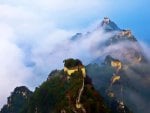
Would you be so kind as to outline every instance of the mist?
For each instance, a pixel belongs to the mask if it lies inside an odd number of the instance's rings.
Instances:
[[[105,41],[109,39],[114,33],[106,33],[101,29],[92,30],[92,34],[87,34],[87,32],[82,32],[83,36],[79,40],[71,41],[70,38],[78,32],[85,31],[85,28],[88,32],[89,24],[94,22],[92,21],[97,21],[98,18],[102,18],[104,16],[109,15],[115,18],[117,14],[125,11],[124,8],[129,4],[127,3],[135,4],[135,1],[124,1],[119,3],[124,5],[118,5],[113,1],[110,2],[102,0],[100,3],[98,0],[89,1],[91,0],[85,0],[78,2],[71,0],[54,0],[56,1],[48,0],[32,0],[34,1],[24,0],[20,1],[16,0],[1,0],[0,3],[0,43],[0,78],[0,108],[6,103],[8,97],[11,93],[15,87],[19,86],[24,85],[28,87],[33,91],[37,87],[45,80],[50,72],[55,69],[63,69],[63,60],[67,58],[77,58],[82,60],[83,64],[87,65],[94,60],[99,57],[105,58],[105,56],[113,50],[118,51],[118,48],[123,47],[130,44],[119,44],[107,47],[103,47]],[[142,42],[142,46],[144,49],[145,55],[148,59],[150,58],[149,53],[150,47]],[[139,8],[136,6],[130,5],[126,11],[130,13],[133,8],[136,12]],[[124,16],[129,16],[126,12],[127,15],[119,16],[120,20],[124,21]],[[111,54],[116,58],[120,58],[123,56],[115,56],[115,54]],[[142,26],[136,28],[144,29]],[[148,22],[145,19],[146,23],[148,27]],[[135,13],[132,11],[132,15]],[[96,28],[94,25],[92,28]],[[121,48],[119,51],[123,51]]]

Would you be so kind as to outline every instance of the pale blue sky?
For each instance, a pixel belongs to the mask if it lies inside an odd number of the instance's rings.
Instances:
[[[150,38],[150,33],[148,32],[150,29],[149,24],[150,26],[150,21],[149,23],[150,17],[150,12],[149,8],[150,0],[54,0],[56,1],[48,0],[12,0],[1,0],[0,3],[1,5],[4,4],[12,7],[21,8],[21,10],[27,12],[25,13],[31,12],[31,16],[32,15],[39,17],[39,18],[35,20],[42,23],[45,21],[49,22],[50,21],[60,27],[64,29],[78,29],[87,27],[95,21],[98,20],[102,19],[105,15],[109,17],[114,21],[122,28],[127,28],[131,29],[136,36],[141,39],[148,41],[150,41],[149,36]],[[15,24],[15,21],[12,22]]]

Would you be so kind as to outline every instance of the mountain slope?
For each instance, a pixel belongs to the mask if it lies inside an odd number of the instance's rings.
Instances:
[[[149,76],[150,72],[148,68],[149,68],[150,64],[141,63],[133,65],[124,65],[122,62],[122,68],[118,72],[114,71],[116,70],[116,67],[112,67],[111,62],[112,61],[117,60],[113,58],[109,56],[110,57],[106,57],[105,62],[106,63],[102,65],[94,64],[89,64],[87,67],[86,66],[88,75],[92,78],[95,87],[99,92],[103,92],[102,95],[106,100],[109,104],[110,99],[114,99],[120,101],[120,100],[124,102],[123,103],[129,107],[131,111],[132,111],[135,113],[139,113],[143,112],[144,113],[148,113],[149,111],[147,109],[150,104],[150,97],[147,95],[150,95],[150,91],[148,89],[150,88],[148,88],[150,84],[149,80]]]
[[[1,111],[1,113],[124,113],[124,110],[126,110],[126,113],[131,113],[125,105],[123,109],[118,102],[115,99],[109,102],[110,106],[108,105],[108,101],[105,101],[98,91],[96,91],[92,83],[92,81],[88,76],[86,73],[84,76],[84,70],[85,68],[81,61],[77,59],[66,59],[68,60],[64,60],[64,70],[55,70],[50,73],[46,81],[42,83],[39,87],[37,87],[33,94],[25,87],[24,86],[15,88],[14,92],[12,94],[9,98],[11,98]],[[71,74],[69,73],[71,70]]]
[[[57,70],[58,71],[55,70],[50,74],[48,78],[40,87],[36,88],[35,93],[34,91],[33,95],[30,100],[27,112],[25,113],[47,113],[51,112],[56,113],[71,113],[75,112],[80,113],[101,113],[99,112],[106,113],[110,113],[110,110],[105,104],[102,97],[99,94],[94,88],[92,84],[91,80],[88,76],[85,78],[83,77],[82,72],[83,71],[76,71],[70,75],[69,75],[62,70],[61,71]],[[70,76],[70,78],[67,77]]]
[[[148,68],[150,67],[150,63],[148,59],[148,58],[144,55],[149,53],[143,53],[143,49],[140,44],[136,38],[132,33],[131,30],[127,30],[119,28],[115,23],[108,18],[106,17],[100,24],[97,28],[92,31],[88,32],[76,39],[80,41],[85,40],[91,39],[90,40],[94,48],[92,48],[93,54],[95,51],[96,55],[96,56],[94,60],[90,63],[86,67],[88,75],[92,78],[94,86],[102,95],[106,100],[109,99],[108,93],[111,88],[112,92],[111,95],[115,95],[116,100],[120,100],[120,98],[124,97],[124,102],[133,112],[138,113],[149,113],[148,107],[150,104],[150,99],[148,95],[150,95],[150,91],[148,87],[150,84],[150,72]],[[111,66],[111,61],[114,61],[112,60],[120,61],[122,65],[120,70],[117,72],[115,71],[116,67],[115,68]],[[118,81],[114,83],[115,84],[111,86],[111,82],[113,78],[118,79]],[[93,43],[94,41],[91,40],[97,40]]]

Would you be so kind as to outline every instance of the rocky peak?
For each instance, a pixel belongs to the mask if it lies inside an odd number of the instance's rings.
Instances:
[[[30,93],[29,89],[27,87],[23,86],[19,87],[16,87],[14,90],[14,92],[12,92],[12,95],[21,94],[23,96],[24,96]]]
[[[8,96],[7,104],[3,106],[3,107],[0,112],[1,113],[19,113],[20,109],[22,109],[25,104],[27,104],[29,98],[31,97],[32,93],[28,88],[24,86],[19,86],[21,87],[16,87],[9,97]]]
[[[68,58],[70,59],[67,59],[63,61],[64,63],[64,67],[70,68],[74,68],[79,66],[83,66],[82,62],[78,59]]]
[[[103,22],[103,23],[108,24],[109,24],[111,20],[107,17],[104,17]]]
[[[101,26],[106,32],[111,31],[119,31],[120,29],[116,24],[107,17],[104,17],[104,18],[101,23],[101,24],[100,28]]]
[[[81,33],[76,33],[75,35],[71,37],[71,40],[76,40],[82,37],[84,35]]]

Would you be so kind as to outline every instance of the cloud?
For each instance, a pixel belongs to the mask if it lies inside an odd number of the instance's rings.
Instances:
[[[21,20],[19,19],[24,20],[28,20],[32,18],[33,18],[33,17],[32,13],[28,12],[28,14],[25,10],[24,12],[25,8],[24,10],[23,8],[18,6],[19,7],[14,7],[10,5],[4,4],[0,4],[0,10],[1,14],[0,15],[1,19],[7,19],[12,21],[13,20]]]
[[[62,69],[63,65],[63,60],[69,58],[78,58],[82,60],[84,62],[83,63],[87,64],[95,58],[98,57],[94,54],[95,49],[98,49],[97,46],[103,43],[112,35],[111,33],[107,33],[106,35],[102,29],[96,30],[94,30],[93,33],[89,34],[87,34],[85,33],[82,38],[76,41],[71,41],[70,39],[74,34],[74,32],[72,31],[68,31],[61,29],[54,29],[47,35],[44,37],[36,39],[33,39],[33,41],[31,44],[27,42],[27,44],[23,42],[25,47],[21,47],[21,48],[25,55],[25,59],[24,61],[26,66],[28,66],[32,68],[32,72],[36,75],[34,83],[31,83],[35,85],[33,86],[37,86],[44,80],[45,80],[49,72],[54,69]],[[31,81],[33,80],[28,80]]]
[[[26,85],[33,90],[36,85],[37,85],[36,82],[32,84],[31,85],[31,80],[35,78],[36,78],[36,76],[32,68],[26,65],[26,60],[27,60],[30,49],[35,45],[36,45],[36,41],[37,39],[43,36],[35,36],[42,33],[41,32],[45,31],[46,28],[49,28],[49,30],[54,30],[53,27],[55,26],[52,21],[48,23],[47,21],[42,22],[40,16],[37,15],[34,11],[30,11],[22,7],[18,6],[13,6],[9,4],[0,4],[0,21],[1,19],[0,26],[0,72],[1,70],[0,76],[1,80],[0,85],[0,98],[1,96],[0,103],[0,107],[6,103],[6,100],[10,93],[16,86],[25,85]],[[50,27],[47,26],[51,25],[50,26]]]
[[[11,38],[15,35],[11,27],[7,26],[9,25],[0,24],[0,59],[0,76],[1,80],[0,85],[0,95],[1,99],[0,106],[2,106],[6,101],[6,100],[10,93],[14,88],[15,87],[19,85],[25,85],[25,83],[28,78],[33,76],[33,74],[30,68],[25,67],[22,61],[24,56],[24,54],[21,49],[17,47],[15,43],[13,43],[13,39]]]
[[[148,95],[150,94],[149,87],[150,83],[150,79],[149,75],[150,73],[149,68],[149,64],[147,63],[142,63],[138,64],[135,64],[135,65],[131,67],[126,70],[125,71],[125,76],[127,76],[128,80],[128,84],[124,87],[126,87],[125,89],[125,93],[124,97],[126,97],[125,102],[126,100],[127,104],[134,112],[141,113],[141,112],[145,113],[149,112],[147,110],[148,106],[150,106],[149,96]]]
[[[11,1],[9,0],[4,0],[6,1],[1,1],[1,3],[2,3],[6,4],[4,3],[15,5],[29,6],[32,5],[34,7],[38,7],[44,9],[46,9],[52,11],[63,11],[61,10],[65,11],[63,10],[73,9],[77,7],[80,9],[78,10],[82,9],[94,7],[99,5],[98,2],[99,4],[99,0],[92,0],[94,1],[86,0],[81,0],[83,1],[77,0],[78,1],[72,0],[54,0],[56,1],[50,0],[33,0],[29,2],[29,0],[24,0],[20,1],[16,0]],[[101,3],[103,3],[102,1]]]
[[[0,36],[1,38],[0,39],[3,40],[7,40],[11,39],[14,35],[14,31],[13,30],[8,24],[0,23]]]
[[[44,64],[41,63],[40,57],[42,57],[41,59],[46,61],[46,59],[42,59],[42,58],[46,58],[46,54],[49,48],[50,51],[52,47],[52,46],[59,41],[64,39],[60,38],[68,37],[71,33],[62,29],[56,28],[55,23],[50,20],[46,20],[45,18],[40,15],[39,15],[33,10],[31,10],[31,11],[24,7],[20,6],[15,6],[11,4],[7,3],[9,4],[0,4],[0,13],[1,11],[0,18],[1,22],[0,23],[0,62],[1,60],[0,67],[0,71],[1,71],[0,75],[1,79],[0,86],[0,107],[6,103],[6,100],[10,93],[16,86],[22,85],[26,85],[32,90],[42,82],[43,78],[46,78],[47,74],[41,79],[37,76],[41,74],[41,73],[45,74],[45,72],[46,71],[42,72],[44,67],[40,70],[38,71],[35,69],[40,69],[41,66],[43,66],[47,65],[45,68],[47,69],[46,72],[49,71],[48,67],[48,63]],[[38,53],[38,51],[41,51],[44,50],[42,53]],[[33,68],[35,62],[36,66],[34,67]],[[31,80],[35,79],[35,81],[34,82]]]
[[[110,51],[112,49],[107,47],[107,50],[100,49],[98,48],[99,44],[103,44],[112,34],[106,34],[101,30],[97,30],[88,36],[85,32],[83,39],[72,42],[67,39],[78,31],[82,31],[81,27],[82,28],[86,26],[92,21],[107,15],[111,14],[112,12],[116,14],[118,9],[115,1],[97,0],[61,0],[25,0],[1,0],[0,3],[0,41],[0,71],[1,71],[0,75],[1,79],[0,86],[0,108],[5,102],[6,104],[6,99],[10,93],[16,86],[21,85],[26,85],[32,89],[40,84],[46,79],[48,73],[53,69],[57,68],[61,68],[63,65],[62,61],[65,59],[70,57],[79,58],[86,64],[93,60],[95,58],[100,55],[104,55],[106,51]],[[128,2],[124,2],[120,10],[124,8]],[[73,29],[67,30],[68,26]],[[77,29],[75,27],[76,25]]]
[[[150,50],[150,46],[146,43],[142,41],[140,41],[140,45],[142,46],[144,53],[147,59],[150,61],[150,56],[149,52]]]

